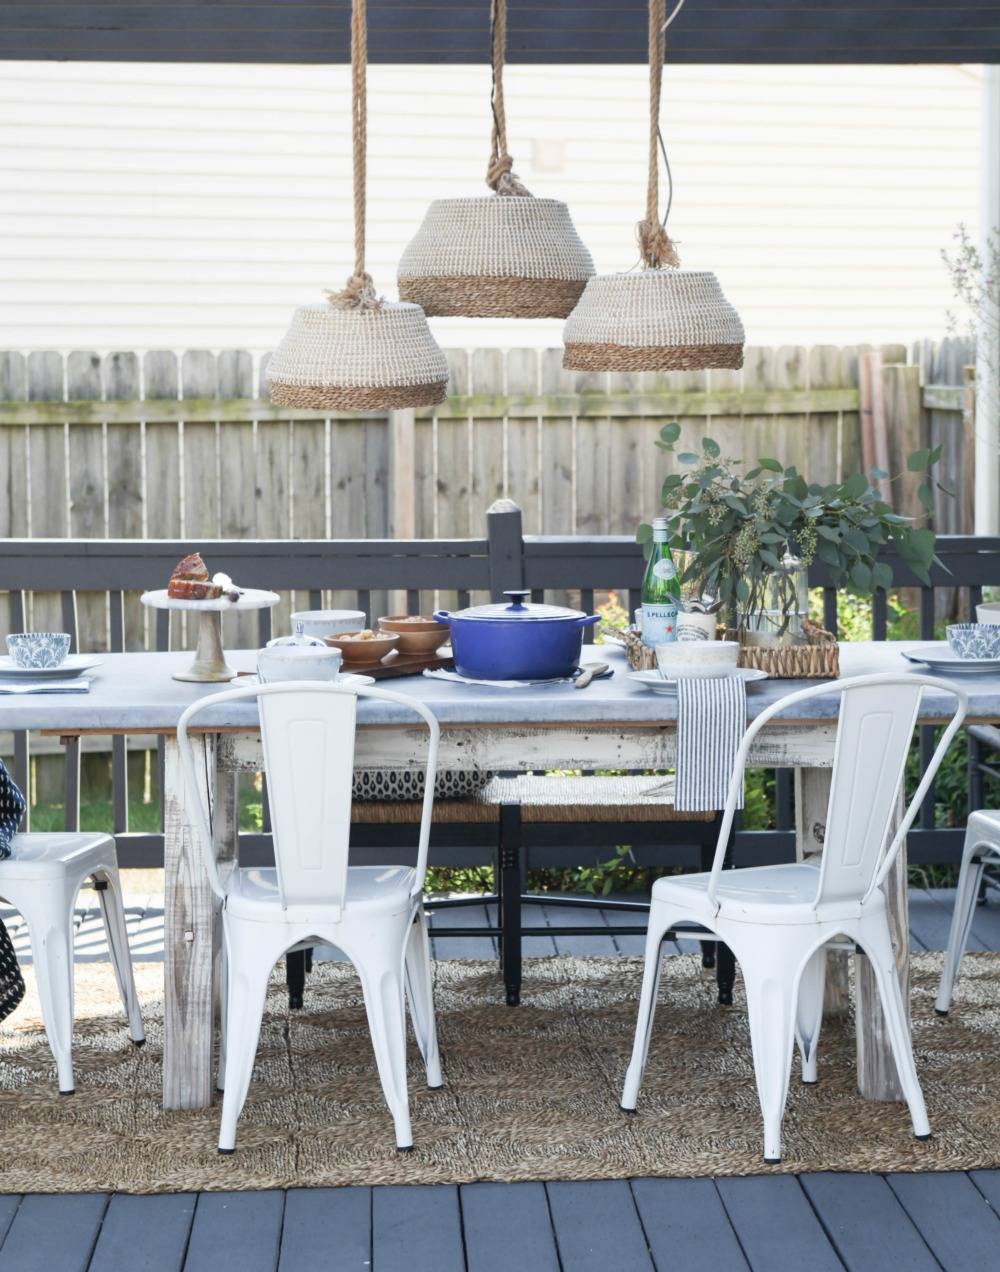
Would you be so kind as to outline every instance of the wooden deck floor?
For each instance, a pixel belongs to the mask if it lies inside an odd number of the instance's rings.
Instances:
[[[696,1267],[718,1272],[824,1272],[828,1270],[985,1272],[1000,1267],[1000,1171],[913,1175],[816,1174],[708,1180],[684,1179],[367,1188],[137,1197],[124,1195],[0,1196],[0,1272],[312,1272],[672,1272]],[[635,921],[603,911],[607,934],[591,938],[559,935],[575,916],[555,906],[541,910],[552,935],[526,942],[526,955],[640,953],[642,938],[616,935],[615,925]],[[914,949],[941,949],[950,915],[950,892],[911,890],[911,939]],[[486,907],[438,915],[434,945],[437,957],[485,957],[492,953],[491,939],[455,939],[444,935],[448,926],[487,924]],[[989,904],[977,910],[971,948],[1000,950],[1000,894],[993,892]],[[156,956],[163,925],[155,907],[134,907],[129,920],[146,945],[141,957]],[[83,957],[102,957],[102,943],[89,913],[80,918]]]

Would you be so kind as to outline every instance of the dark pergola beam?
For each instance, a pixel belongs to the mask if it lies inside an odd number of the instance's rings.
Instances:
[[[348,0],[75,0],[31,0],[0,3],[0,59],[202,62],[333,63],[349,61]],[[689,0],[669,33],[669,60],[686,63],[945,63],[1000,61],[1000,2],[996,0]],[[515,63],[634,63],[646,61],[646,0],[508,0],[508,59]],[[380,63],[467,63],[488,61],[488,0],[368,0],[369,58]]]

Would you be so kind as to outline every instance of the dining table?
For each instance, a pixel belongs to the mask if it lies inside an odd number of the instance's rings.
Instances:
[[[166,1108],[195,1108],[210,1104],[214,1089],[212,1058],[220,942],[219,908],[201,861],[188,812],[175,726],[190,703],[227,687],[174,680],[191,659],[185,652],[107,654],[90,674],[90,692],[78,694],[30,694],[0,697],[0,729],[33,731],[68,738],[84,735],[160,735],[164,740],[165,921],[163,1103]],[[678,700],[630,680],[622,651],[608,644],[593,650],[614,672],[581,690],[566,682],[514,688],[454,683],[420,675],[391,681],[388,687],[429,707],[441,725],[438,769],[520,772],[609,769],[640,772],[674,767]],[[801,858],[822,852],[839,702],[834,680],[828,694],[787,708],[762,730],[749,760],[752,766],[794,769],[797,855]],[[193,734],[201,791],[210,808],[213,845],[223,877],[238,864],[237,774],[263,770],[257,706],[251,698],[211,706],[198,717],[198,732]],[[372,699],[359,702],[355,763],[358,769],[406,769],[424,762],[427,730],[405,705]],[[863,953],[854,953],[859,1090],[876,1101],[902,1098],[873,978]],[[902,657],[903,642],[853,642],[840,644],[841,676],[883,672],[914,674],[921,670]],[[905,848],[886,882],[898,971],[907,998],[909,982]],[[1000,672],[959,677],[969,697],[968,723],[1000,724]],[[767,679],[746,687],[748,718],[796,690],[817,682]],[[846,1009],[848,953],[830,959],[827,1009]],[[952,694],[928,689],[922,698],[920,723],[945,723],[955,708]],[[256,650],[228,650],[225,658],[242,677],[255,671]]]

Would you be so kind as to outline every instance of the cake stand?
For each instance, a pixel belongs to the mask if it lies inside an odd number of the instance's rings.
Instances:
[[[225,597],[207,600],[178,599],[169,596],[166,589],[145,592],[141,597],[141,602],[150,608],[193,612],[198,615],[198,635],[194,660],[188,669],[174,674],[173,678],[180,681],[206,683],[227,682],[235,678],[238,673],[226,663],[222,644],[221,625],[222,614],[231,611],[257,610],[274,606],[280,599],[276,593],[267,590],[245,589],[235,601]]]

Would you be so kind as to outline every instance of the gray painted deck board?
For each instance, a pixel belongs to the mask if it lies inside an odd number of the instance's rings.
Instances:
[[[930,1174],[894,1174],[886,1177],[890,1187],[946,1272],[963,1272],[967,1269],[996,1267],[1000,1261],[1000,1219],[968,1176],[962,1172]]]
[[[910,888],[910,921],[911,937],[917,937],[924,949],[941,950],[946,947],[952,914],[954,893],[953,889],[941,889],[927,890],[920,888]],[[967,949],[980,951],[989,948],[980,935],[983,919],[979,928],[974,923]]]
[[[884,1272],[890,1268],[904,1268],[909,1272],[938,1272],[939,1264],[884,1178],[874,1175],[820,1173],[802,1177],[802,1185],[848,1272]]]
[[[14,1216],[0,1252],[0,1272],[86,1272],[108,1202],[107,1195],[89,1193],[69,1195],[26,1195]]]
[[[748,1263],[755,1272],[795,1272],[806,1267],[811,1272],[841,1272],[842,1265],[798,1180],[791,1176],[752,1176],[741,1178],[718,1179],[718,1192]]]
[[[636,1179],[630,1185],[656,1269],[669,1269],[683,1265],[711,1268],[716,1272],[746,1272],[748,1264],[712,1179]]]
[[[969,1172],[969,1177],[996,1213],[1000,1216],[1000,1170],[979,1170]]]
[[[88,1272],[120,1272],[123,1268],[135,1272],[181,1272],[197,1203],[197,1193],[150,1196],[115,1195],[109,1202]]]
[[[372,1191],[369,1187],[290,1189],[286,1197],[278,1272],[302,1272],[307,1269],[323,1272],[370,1272],[372,1237],[371,1225]]]
[[[559,1262],[549,1216],[549,1209],[544,1185],[540,1183],[520,1183],[506,1184],[485,1182],[462,1186],[460,1193],[468,1272],[559,1272]]]
[[[487,927],[491,925],[486,905],[470,905],[438,911],[429,916],[429,923],[433,957],[443,959],[488,959],[496,957],[496,946],[492,937],[474,938],[449,938],[438,934],[450,927]]]
[[[243,1272],[274,1272],[277,1265],[285,1199],[282,1191],[200,1193],[183,1272],[219,1272],[220,1268],[231,1268]]]
[[[458,1188],[451,1185],[377,1187],[373,1192],[372,1222],[373,1226],[373,1268],[381,1272],[465,1272],[465,1264]]]
[[[593,1181],[589,1182],[557,1182],[546,1185],[552,1219],[562,1267],[573,1272],[639,1272],[652,1272],[654,1267],[631,1189],[626,1181]]]
[[[600,910],[587,907],[545,906],[539,908],[547,925],[553,930],[553,938],[557,954],[585,957],[610,957],[618,953],[609,930],[606,935],[594,936],[560,936],[559,931],[560,927],[577,926],[606,926]]]

